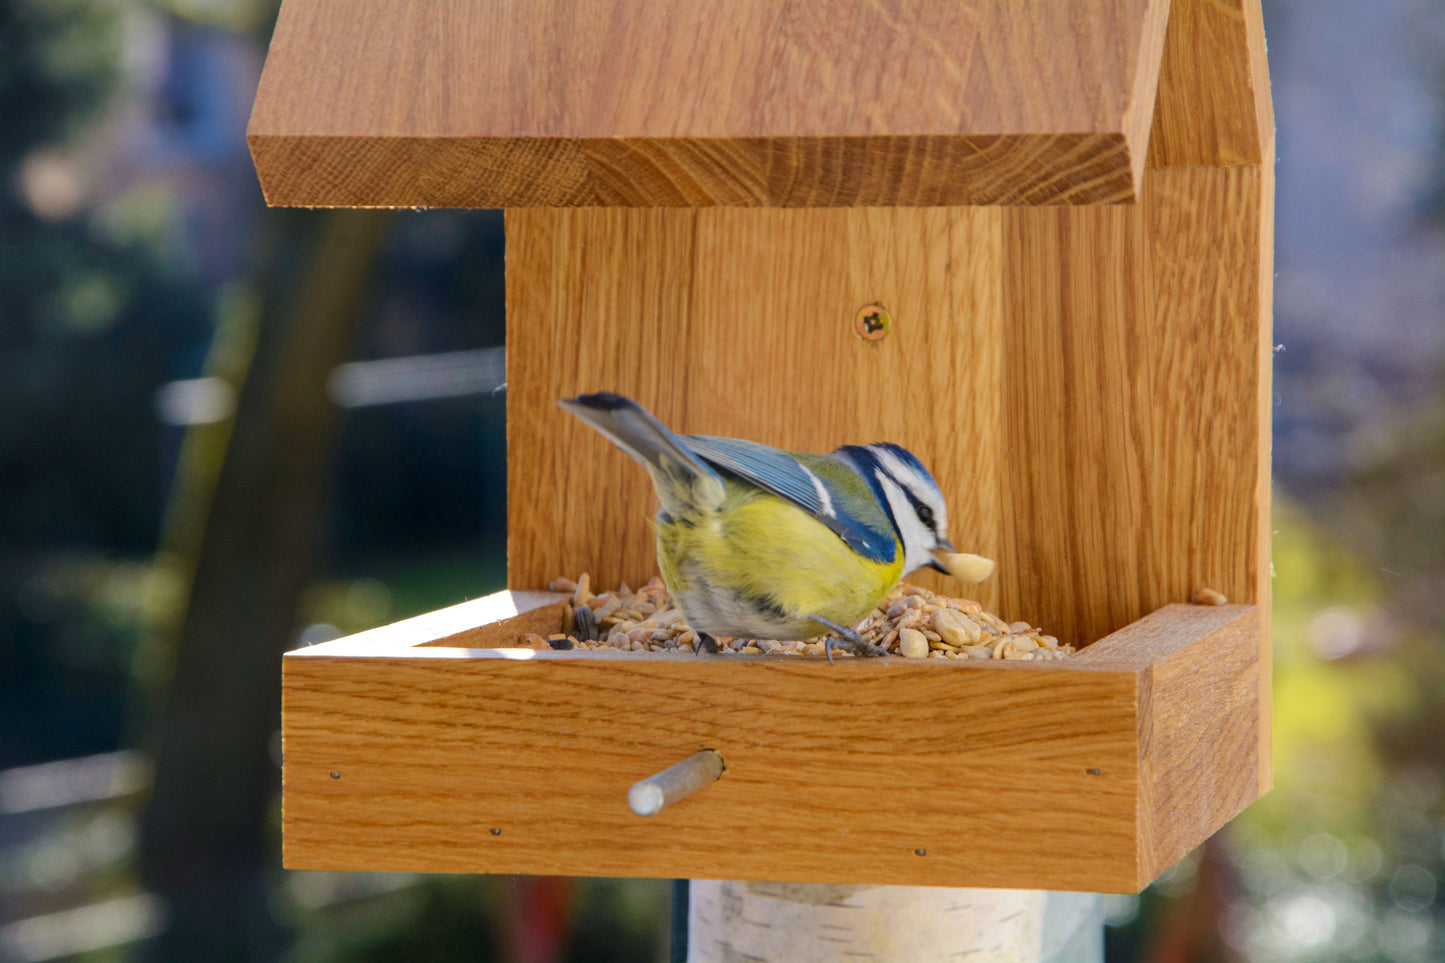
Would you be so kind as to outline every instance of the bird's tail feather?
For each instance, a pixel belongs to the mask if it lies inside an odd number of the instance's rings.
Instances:
[[[622,450],[649,469],[661,493],[664,479],[674,485],[695,486],[699,481],[716,482],[716,490],[721,493],[722,477],[654,416],[631,399],[609,392],[599,392],[560,400],[559,404],[586,422],[619,446]]]

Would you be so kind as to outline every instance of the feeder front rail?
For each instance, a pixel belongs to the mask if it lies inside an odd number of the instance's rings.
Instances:
[[[1044,663],[971,660],[842,660],[832,666],[822,659],[499,648],[529,632],[556,631],[565,616],[566,595],[505,592],[406,622],[291,653],[284,659],[285,864],[293,868],[673,877],[1133,892],[1140,889],[1258,796],[1257,608],[1169,605],[1065,661]],[[706,747],[727,760],[727,777],[643,820],[627,808],[629,786]]]

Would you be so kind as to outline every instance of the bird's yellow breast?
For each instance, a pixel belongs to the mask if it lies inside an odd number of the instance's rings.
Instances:
[[[730,484],[722,509],[679,517],[658,517],[658,559],[665,582],[693,628],[717,634],[769,638],[808,638],[825,632],[825,627],[809,619],[817,614],[843,625],[853,625],[876,606],[898,582],[903,569],[903,551],[898,545],[893,563],[880,564],[858,554],[827,526],[792,503],[772,495]]]

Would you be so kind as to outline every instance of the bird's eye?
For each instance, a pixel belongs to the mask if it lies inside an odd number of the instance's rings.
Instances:
[[[931,527],[934,523],[934,514],[931,508],[923,504],[919,504],[916,509],[917,515],[920,521]]]

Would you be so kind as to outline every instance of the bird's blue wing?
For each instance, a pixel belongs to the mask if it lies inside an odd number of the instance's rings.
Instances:
[[[810,471],[786,452],[761,444],[738,439],[711,436],[689,435],[684,438],[686,446],[708,463],[789,501],[808,512],[831,529],[859,553],[879,563],[892,563],[896,554],[896,539],[892,532],[877,531],[852,516],[843,504],[843,495],[826,479]]]
[[[816,516],[824,517],[826,498],[831,499],[831,493],[820,493],[821,480],[806,470],[786,452],[761,444],[737,439],[708,436],[691,435],[684,438],[687,447],[708,462],[794,503]]]

